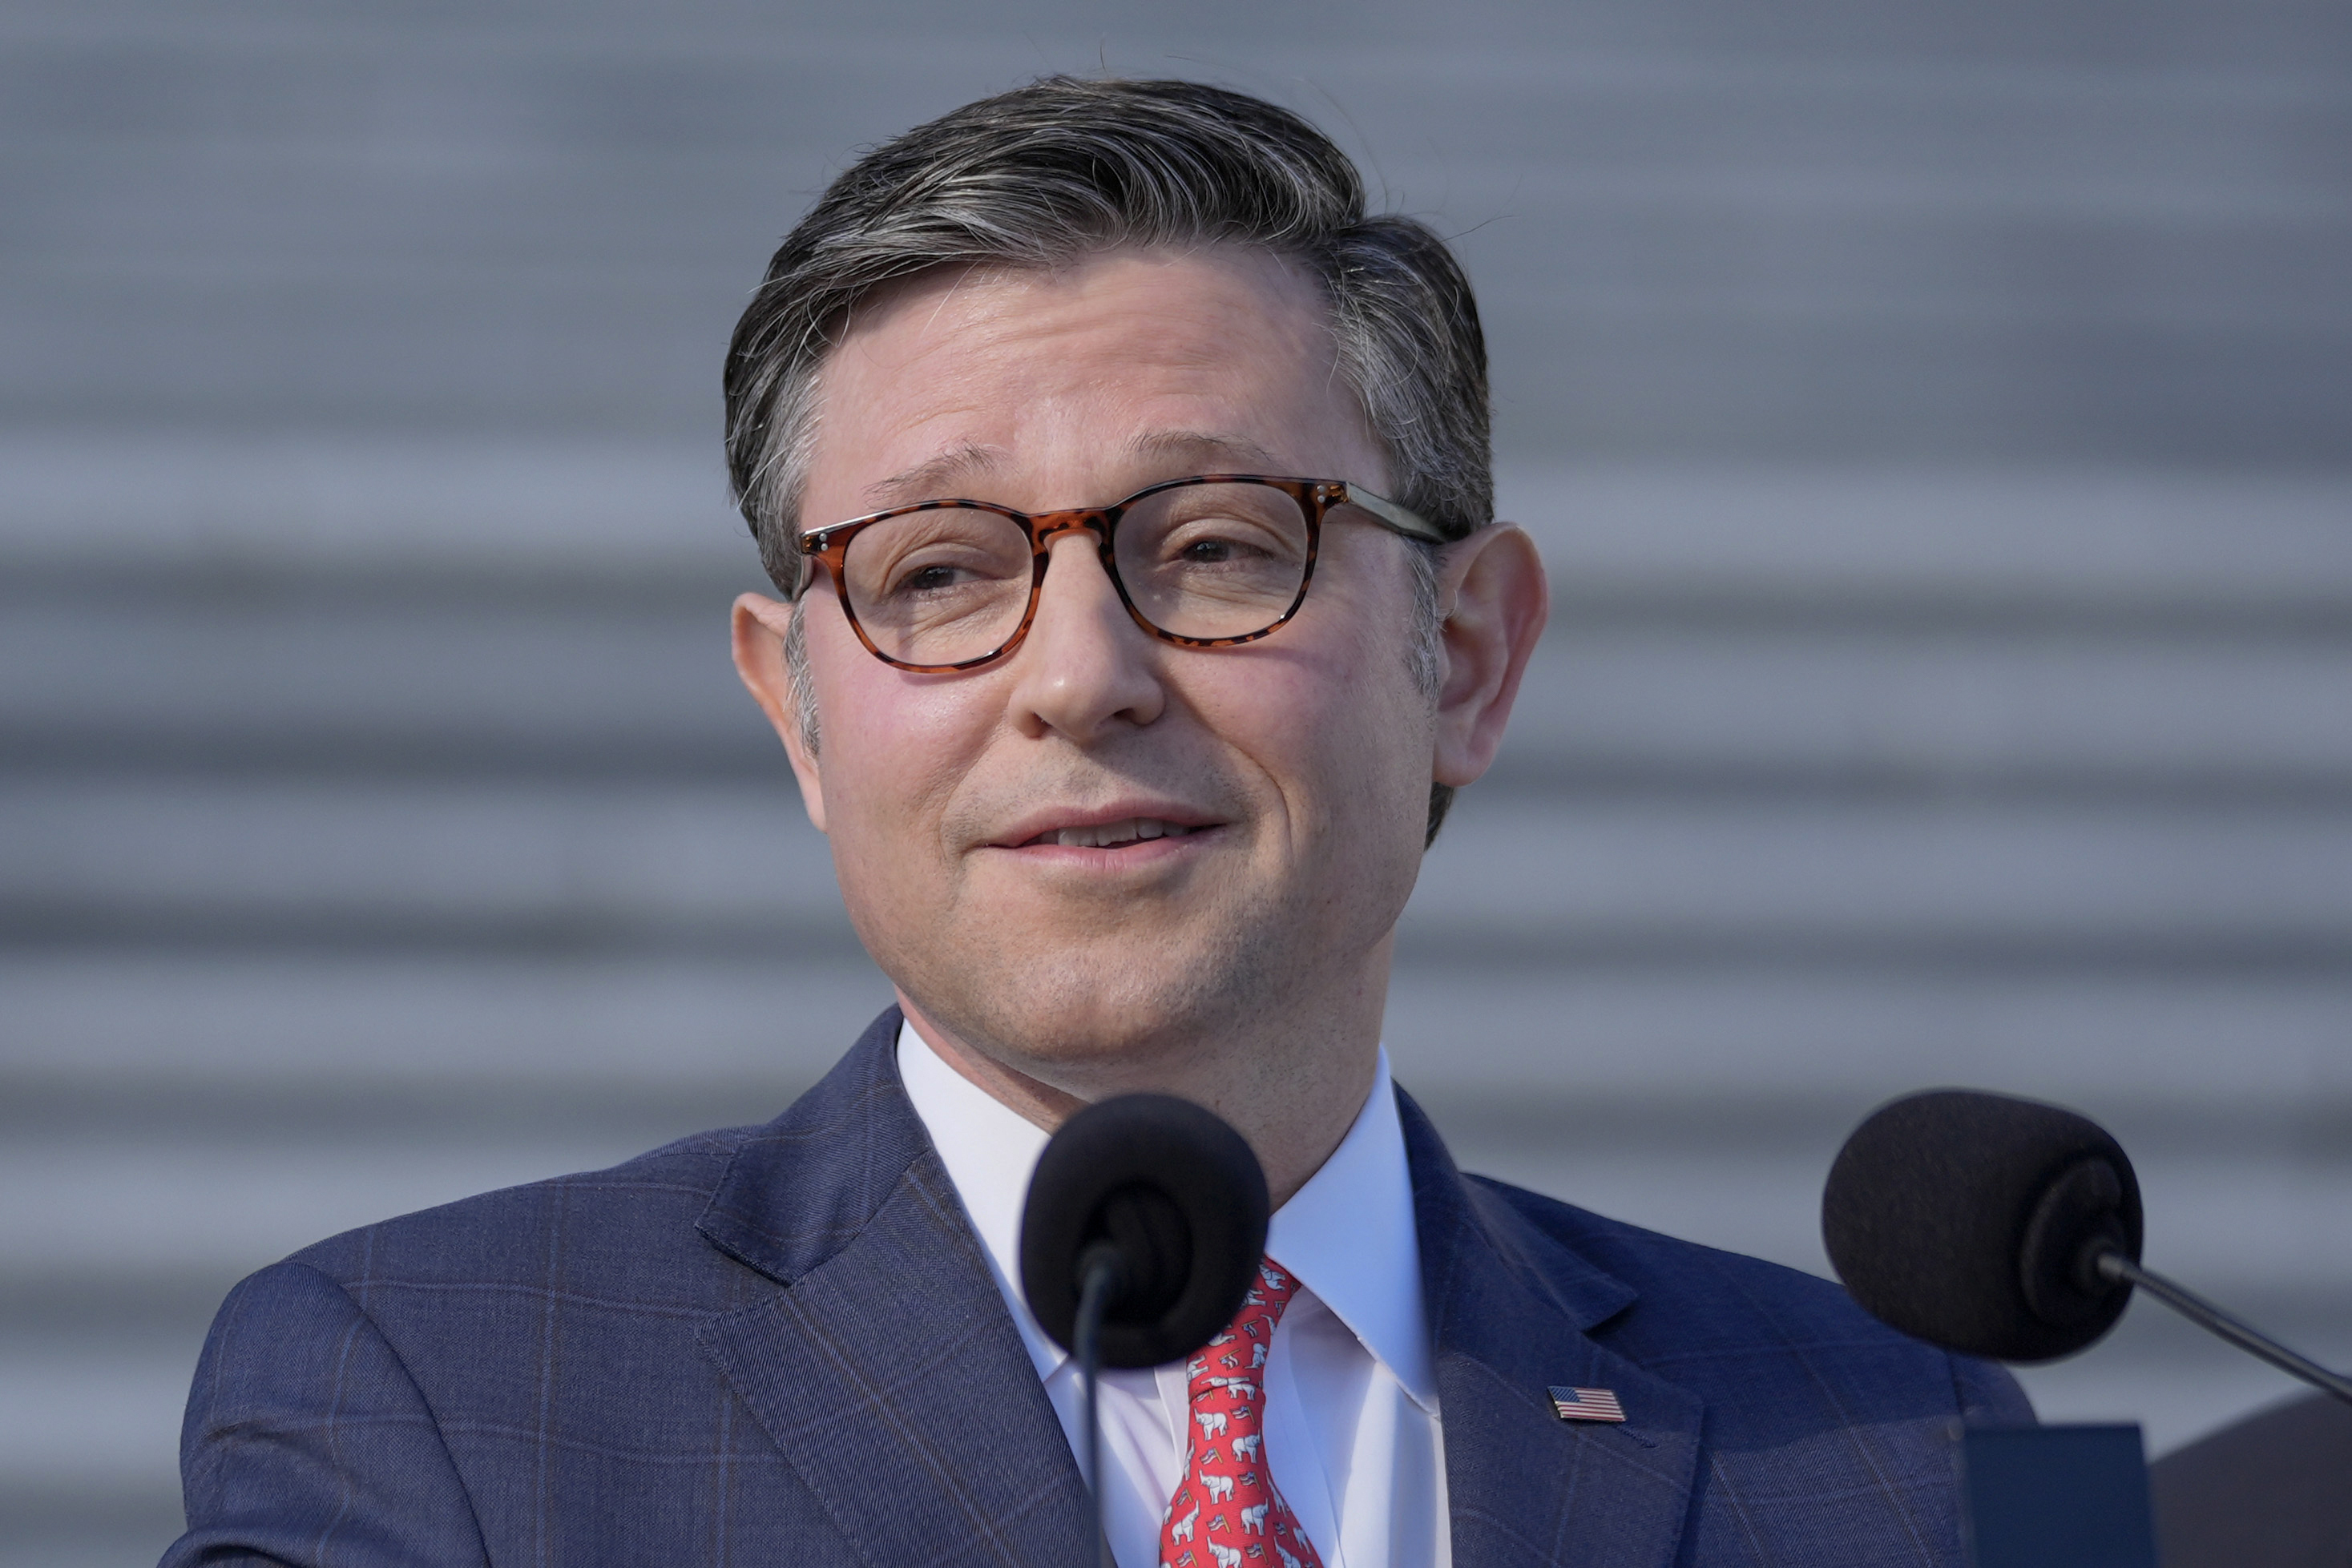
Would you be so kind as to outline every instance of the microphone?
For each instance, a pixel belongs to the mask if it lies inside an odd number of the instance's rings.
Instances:
[[[1900,1098],[1874,1113],[1850,1136],[1832,1166],[1822,1199],[1822,1234],[1831,1260],[1854,1299],[1875,1316],[1907,1333],[1967,1354],[2026,1363],[2053,1360],[2084,1348],[2106,1333],[2127,1305],[2129,1287],[2101,1276],[2095,1257],[2111,1251],[2137,1261],[2142,1242],[2142,1212],[2136,1175],[2119,1145],[2095,1123],[2061,1108],[1995,1094],[1937,1089]]]
[[[1209,1110],[1171,1095],[1138,1093],[1107,1099],[1073,1114],[1047,1144],[1032,1177],[1024,1212],[1020,1252],[1023,1291],[1040,1327],[1080,1362],[1086,1396],[1086,1464],[1099,1562],[1113,1563],[1102,1525],[1097,1383],[1100,1367],[1146,1368],[1189,1356],[1231,1322],[1256,1278],[1269,1221],[1269,1197],[1261,1166],[1242,1135]]]
[[[2352,1382],[2276,1342],[2204,1299],[2140,1264],[2144,1217],[2136,1174],[2119,1144],[2095,1123],[2064,1108],[2000,1094],[1948,1089],[1909,1094],[1874,1111],[1851,1135],[1832,1164],[1822,1199],[1822,1235],[1831,1261],[1855,1301],[1891,1327],[1954,1351],[2021,1364],[2054,1360],[2088,1347],[2112,1329],[2137,1287],[2185,1317],[2285,1372],[2352,1402]]]

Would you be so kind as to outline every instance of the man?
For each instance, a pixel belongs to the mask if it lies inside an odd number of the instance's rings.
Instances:
[[[1822,1281],[1660,1238],[1457,1172],[1424,1117],[1390,1084],[1379,1036],[1395,925],[1449,800],[1491,761],[1546,610],[1540,564],[1525,533],[1491,520],[1484,350],[1467,283],[1423,225],[1366,214],[1353,168],[1303,121],[1255,100],[1190,84],[1054,81],[972,105],[880,148],[842,176],[782,247],[731,347],[728,445],[739,495],[782,598],[738,601],[734,653],[832,847],[849,914],[898,998],[824,1082],[772,1124],[694,1137],[612,1170],[495,1194],[323,1242],[238,1287],[199,1368],[184,1442],[190,1528],[170,1563],[1072,1563],[1088,1562],[1074,1369],[1037,1329],[1013,1283],[1022,1190],[1047,1132],[1081,1103],[1149,1088],[1210,1106],[1249,1139],[1277,1205],[1262,1284],[1220,1344],[1190,1364],[1109,1376],[1105,1391],[1107,1531],[1122,1565],[1953,1563],[1960,1552],[1947,1430],[1956,1416],[2025,1417],[2006,1376],[1891,1334]]]

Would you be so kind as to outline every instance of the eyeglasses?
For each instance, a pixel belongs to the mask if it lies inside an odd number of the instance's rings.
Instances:
[[[1238,475],[1203,475],[1155,484],[1112,506],[1032,515],[973,499],[940,499],[898,507],[801,534],[803,555],[828,568],[850,625],[867,649],[888,664],[915,673],[949,673],[983,664],[1016,648],[1033,622],[1055,538],[1081,529],[1097,533],[1102,565],[1136,624],[1162,641],[1194,649],[1236,645],[1265,637],[1297,613],[1312,577],[1323,521],[1334,507],[1351,507],[1395,533],[1436,546],[1450,542],[1444,531],[1402,506],[1343,482]]]

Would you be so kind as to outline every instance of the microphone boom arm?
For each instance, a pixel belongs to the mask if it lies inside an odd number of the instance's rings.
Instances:
[[[2108,1281],[2128,1282],[2192,1322],[2269,1364],[2347,1403],[2352,1403],[2352,1379],[2336,1374],[2275,1341],[2219,1307],[2162,1275],[2147,1270],[2111,1248],[2099,1252],[2094,1265],[2099,1276]]]
[[[1118,1568],[1107,1536],[1101,1461],[1098,1396],[1101,1330],[1108,1310],[1123,1283],[1117,1249],[1099,1243],[1087,1251],[1080,1260],[1083,1280],[1074,1333],[1076,1354],[1082,1370],[1085,1404],[1085,1470],[1098,1568]]]

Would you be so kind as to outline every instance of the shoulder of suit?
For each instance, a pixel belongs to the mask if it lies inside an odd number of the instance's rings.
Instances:
[[[570,1174],[482,1194],[368,1225],[317,1242],[289,1258],[351,1287],[405,1278],[487,1281],[529,1273],[551,1253],[564,1253],[567,1274],[593,1267],[604,1256],[644,1258],[673,1252],[696,1261],[719,1256],[694,1229],[737,1152],[770,1130],[757,1125],[709,1131],[687,1136],[605,1169]]]
[[[1644,1317],[1765,1318],[1778,1322],[1792,1314],[1817,1325],[1837,1324],[1866,1336],[1898,1336],[1863,1312],[1840,1284],[1790,1267],[1673,1237],[1612,1218],[1491,1178],[1473,1176],[1465,1179],[1552,1241],[1638,1291],[1637,1308]]]

